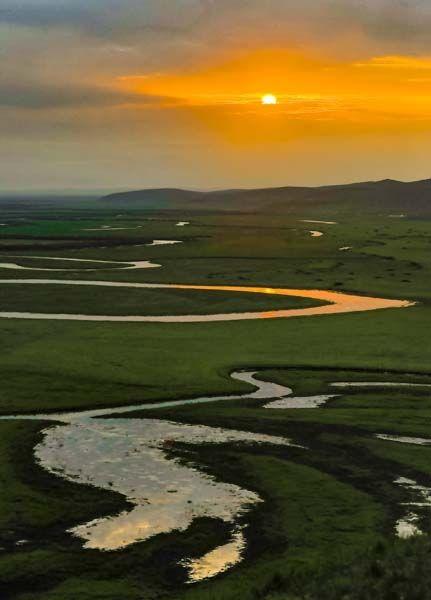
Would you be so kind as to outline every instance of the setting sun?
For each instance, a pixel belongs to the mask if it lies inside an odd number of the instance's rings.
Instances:
[[[267,94],[262,97],[261,101],[263,105],[276,105],[278,101],[277,102],[277,97],[272,94]]]

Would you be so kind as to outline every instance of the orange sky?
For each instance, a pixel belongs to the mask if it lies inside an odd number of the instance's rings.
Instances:
[[[101,0],[77,0],[72,11],[52,0],[22,0],[21,5],[0,10],[0,31],[5,59],[0,77],[0,132],[4,145],[0,152],[0,179],[3,187],[74,188],[115,188],[180,186],[198,188],[298,184],[310,185],[379,178],[419,179],[430,176],[427,156],[431,135],[431,9],[425,0],[319,0],[246,0],[146,0],[113,0],[107,12]],[[263,106],[260,98],[265,94],[277,95],[278,105]]]
[[[388,177],[411,179],[429,176],[426,153],[431,127],[431,57],[388,55],[345,61],[328,54],[275,48],[243,52],[222,61],[211,59],[206,66],[192,67],[143,75],[138,73],[118,77],[116,84],[120,89],[139,94],[161,96],[159,107],[173,128],[171,132],[176,138],[189,134],[191,141],[206,140],[211,149],[189,148],[187,153],[190,160],[195,161],[202,173],[210,172],[207,187],[222,187],[226,185],[253,185],[313,184]],[[266,93],[276,94],[278,101],[277,106],[262,106],[261,97]],[[156,108],[150,105],[141,110],[153,114]],[[227,183],[219,185],[214,173],[222,173],[220,179]],[[211,161],[211,166],[201,164],[204,160]],[[231,165],[237,165],[234,174]]]
[[[277,133],[290,138],[298,128],[298,122],[307,123],[312,132],[324,132],[330,129],[335,133],[406,132],[420,131],[431,126],[431,57],[383,56],[353,62],[283,49],[259,50],[199,69],[187,69],[145,76],[139,74],[120,77],[117,84],[123,90],[163,97],[160,104],[177,108],[181,106],[193,111],[205,126],[238,143],[246,143],[251,140],[270,141]],[[266,93],[275,94],[279,100],[277,106],[262,106],[261,97]],[[299,126],[299,136],[304,134]]]

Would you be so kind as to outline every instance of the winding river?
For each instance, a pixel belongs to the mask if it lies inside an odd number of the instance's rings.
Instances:
[[[84,540],[84,547],[108,551],[116,550],[148,539],[158,534],[186,530],[196,518],[210,517],[230,524],[231,534],[226,543],[195,559],[183,559],[180,563],[188,569],[190,582],[196,582],[224,571],[240,561],[245,544],[244,529],[241,519],[251,507],[263,501],[255,492],[217,480],[190,461],[186,463],[172,456],[172,449],[177,442],[193,445],[210,444],[269,444],[283,446],[296,446],[288,438],[198,425],[190,425],[157,419],[121,418],[120,415],[138,410],[247,398],[262,400],[292,394],[290,388],[255,378],[255,372],[233,372],[231,377],[257,387],[254,392],[235,396],[223,396],[68,413],[0,417],[1,420],[31,420],[52,421],[57,424],[44,430],[44,439],[35,449],[36,459],[47,471],[71,481],[118,492],[126,497],[132,508],[117,515],[102,518],[72,527],[70,533]],[[114,416],[108,420],[100,417]]]
[[[263,408],[284,409],[318,408],[336,395],[294,397],[292,388],[259,379],[256,372],[236,371],[231,374],[231,378],[255,386],[255,391],[240,395],[208,397],[65,413],[4,416],[0,420],[30,420],[50,421],[56,424],[44,430],[44,438],[35,448],[36,459],[48,472],[71,481],[117,492],[125,496],[131,506],[118,514],[101,518],[72,527],[69,532],[83,540],[85,548],[113,551],[150,538],[159,534],[186,530],[196,518],[205,517],[218,519],[228,524],[231,532],[225,543],[196,558],[183,558],[179,563],[187,569],[190,582],[197,582],[223,572],[240,562],[246,545],[244,515],[262,500],[256,492],[217,480],[190,460],[180,460],[171,453],[177,443],[193,445],[212,444],[267,444],[305,449],[284,437],[198,425],[192,425],[151,418],[121,418],[127,413],[185,405],[244,399],[267,401]],[[400,478],[393,482],[407,489],[411,496],[405,516],[396,522],[395,533],[404,538],[420,534],[418,509],[431,508],[431,491],[411,480]],[[333,382],[332,387],[349,388],[360,387],[387,389],[389,384],[385,382]],[[385,442],[428,444],[430,440],[376,434],[377,438]],[[416,387],[420,385],[391,383],[391,386]],[[431,386],[420,384],[423,389]]]
[[[122,270],[129,269],[137,269],[158,268],[162,266],[147,260],[133,261],[117,261],[113,260],[109,261],[105,260],[70,258],[39,256],[7,255],[11,258],[32,259],[36,259],[52,261],[60,261],[82,263],[92,263],[110,265],[106,270],[118,269]],[[84,271],[84,272],[105,270],[106,269],[100,268],[95,269],[93,268],[67,269],[59,268],[33,267],[7,262],[0,262],[0,268],[16,270],[47,271],[60,272],[69,272]],[[160,241],[155,239],[151,245],[160,245],[155,243]],[[173,244],[173,241],[168,242]]]
[[[233,396],[207,397],[70,413],[1,417],[1,419],[20,419],[50,421],[54,424],[44,430],[44,438],[35,449],[36,460],[48,471],[68,480],[118,492],[129,501],[131,508],[118,514],[75,525],[69,532],[83,540],[85,547],[108,551],[116,550],[162,533],[186,530],[196,518],[211,517],[229,524],[231,533],[226,543],[195,559],[184,558],[181,563],[189,572],[189,581],[194,582],[219,574],[240,561],[246,544],[243,517],[254,506],[263,500],[255,492],[217,480],[191,461],[180,460],[171,453],[176,444],[267,444],[301,448],[284,437],[197,425],[182,424],[159,419],[121,418],[124,414],[140,410],[249,398],[268,402],[264,406],[268,409],[318,408],[339,394],[295,397],[291,388],[256,378],[256,372],[236,371],[230,377],[254,386],[255,392]],[[67,321],[193,323],[300,317],[349,313],[412,306],[410,301],[370,297],[325,290],[220,285],[216,286],[202,285],[47,279],[0,279],[0,285],[63,285],[150,289],[175,289],[216,292],[249,293],[309,298],[327,303],[316,307],[255,312],[198,315],[122,316],[21,312],[0,312],[0,317],[8,319],[38,319]],[[139,261],[128,263],[117,263],[122,268],[146,268],[159,265]],[[68,260],[109,263],[114,261],[95,261],[87,259],[62,259],[50,256],[50,260]],[[334,385],[340,389],[357,384],[340,382]],[[3,268],[29,268],[3,262]],[[401,523],[398,534],[405,534]],[[415,522],[410,532],[416,533]]]
[[[0,285],[57,285],[88,286],[145,289],[175,289],[205,291],[220,291],[236,293],[251,293],[308,298],[322,301],[328,304],[306,308],[274,310],[270,311],[190,315],[164,315],[156,316],[134,315],[121,316],[49,313],[21,312],[0,311],[0,318],[17,319],[31,319],[73,321],[128,322],[193,323],[300,317],[337,314],[368,311],[390,308],[399,308],[411,306],[415,303],[408,301],[370,297],[325,290],[258,287],[221,285],[217,286],[180,284],[144,283],[105,281],[70,280],[52,279],[0,279]]]

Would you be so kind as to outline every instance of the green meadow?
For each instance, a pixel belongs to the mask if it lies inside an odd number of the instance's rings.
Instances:
[[[428,216],[390,218],[390,211],[347,213],[318,206],[288,211],[228,212],[189,207],[179,210],[112,206],[95,200],[73,202],[61,201],[55,209],[37,204],[1,208],[0,261],[40,270],[0,269],[0,311],[110,315],[173,315],[276,310],[316,305],[305,298],[186,290],[111,288],[46,284],[1,283],[1,279],[34,279],[250,286],[328,289],[415,302],[414,307],[338,315],[214,323],[108,323],[0,319],[0,415],[74,410],[252,392],[251,386],[231,379],[229,373],[240,368],[258,372],[261,379],[291,387],[296,396],[339,394],[319,409],[268,410],[256,399],[226,400],[207,404],[148,410],[130,414],[135,418],[153,418],[285,436],[304,448],[233,444],[190,446],[181,443],[169,450],[176,459],[192,463],[218,479],[255,491],[264,501],[241,517],[247,542],[241,563],[224,573],[197,584],[186,583],[186,569],[178,564],[182,557],[197,557],[228,540],[227,527],[212,519],[198,519],[184,532],[173,531],[110,553],[82,548],[82,541],[67,532],[72,526],[127,509],[127,500],[119,494],[68,481],[45,471],[34,459],[33,449],[52,422],[0,421],[0,597],[9,600],[151,600],[172,598],[183,600],[335,600],[399,599],[426,600],[431,597],[431,511],[423,506],[418,519],[423,535],[399,540],[394,525],[404,515],[410,492],[394,482],[400,476],[431,488],[431,447],[378,440],[376,433],[431,438],[431,388],[333,389],[332,382],[386,382],[431,384],[429,324],[431,317],[431,230]],[[163,266],[151,269],[121,269],[129,262],[148,260]],[[107,264],[47,260],[48,257],[102,260]],[[155,239],[182,240],[182,245],[146,246]],[[338,224],[304,223],[303,219],[328,221],[328,216]],[[310,229],[324,232],[322,237],[311,238]],[[191,225],[177,227],[182,219]]]

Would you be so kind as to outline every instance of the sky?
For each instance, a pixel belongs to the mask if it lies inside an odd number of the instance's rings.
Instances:
[[[195,189],[313,185],[392,178],[406,181],[431,177],[428,157],[431,138],[431,5],[430,0],[0,0],[0,191],[113,190],[155,187],[185,187]],[[261,99],[266,93],[277,96],[277,105],[263,105]]]

